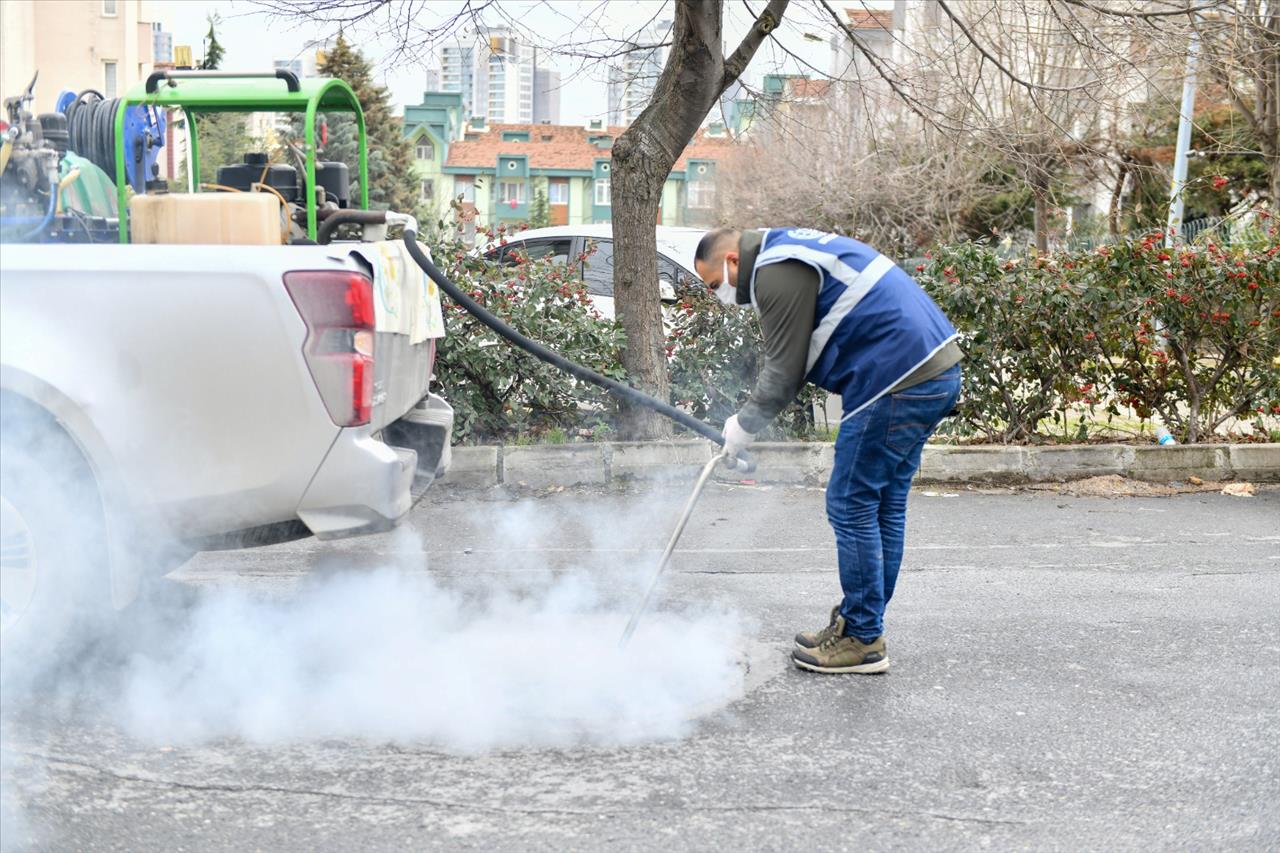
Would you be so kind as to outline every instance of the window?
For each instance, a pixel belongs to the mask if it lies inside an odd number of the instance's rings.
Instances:
[[[516,261],[516,254],[529,260],[548,259],[555,263],[568,263],[572,245],[572,238],[535,240],[522,243],[518,243],[508,246],[500,258],[504,265],[514,265]]]
[[[612,240],[593,241],[588,242],[588,252],[593,245],[596,251],[588,257],[585,263],[583,277],[589,293],[594,295],[607,296],[613,296],[613,275],[614,271],[613,252]]]
[[[688,186],[688,208],[705,209],[714,207],[715,186],[711,181],[689,181]]]
[[[424,179],[420,181],[420,200],[429,202],[434,200],[434,181],[430,179]]]
[[[679,269],[678,265],[663,255],[659,254],[657,261],[659,279],[664,280],[674,285],[680,281]]]
[[[548,203],[554,205],[567,205],[569,202],[569,186],[567,181],[551,181],[548,187]]]
[[[109,99],[116,97],[117,91],[117,63],[114,61],[104,61],[103,65],[104,77],[104,96]]]
[[[511,206],[518,206],[526,203],[526,184],[523,182],[512,182],[504,181],[500,183],[500,194],[502,203]]]
[[[430,160],[434,159],[434,146],[432,142],[424,137],[419,140],[415,147],[415,155],[418,160]]]
[[[460,176],[455,176],[454,183],[454,196],[461,195],[463,203],[475,203],[475,185],[473,176]]]
[[[117,15],[117,0],[102,0],[102,16],[113,17]],[[109,94],[108,97],[112,97]]]
[[[595,204],[599,206],[611,206],[610,179],[597,179],[595,182]]]

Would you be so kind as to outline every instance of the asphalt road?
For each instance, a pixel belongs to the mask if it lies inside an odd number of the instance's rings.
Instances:
[[[735,612],[742,628],[740,696],[721,708],[692,707],[686,732],[654,742],[462,751],[447,738],[354,737],[301,726],[297,738],[219,736],[174,744],[126,731],[101,702],[32,702],[10,709],[4,726],[5,848],[55,850],[864,850],[1274,850],[1280,847],[1280,489],[1247,500],[1205,493],[1167,498],[1083,498],[1051,493],[960,493],[955,497],[912,495],[907,557],[886,629],[893,669],[884,676],[819,676],[792,669],[785,658],[795,629],[820,626],[836,596],[835,563],[819,490],[710,486],[672,566],[652,631],[673,608],[720,607]],[[611,572],[650,561],[678,514],[683,488],[642,494],[561,493],[522,500],[437,493],[411,517],[428,553],[415,565],[445,588],[500,589],[518,597],[563,570]],[[405,561],[402,533],[336,543],[307,541],[250,552],[202,554],[175,577],[196,598],[212,590],[238,590],[288,605],[304,578]],[[518,618],[484,631],[497,645],[468,643],[458,658],[480,681],[494,654],[518,651],[527,631]],[[617,582],[612,613],[623,613],[638,580],[634,572]],[[574,638],[584,651],[613,642],[612,625]]]

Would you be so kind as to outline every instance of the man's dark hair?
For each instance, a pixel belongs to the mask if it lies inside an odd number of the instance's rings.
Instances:
[[[707,263],[716,255],[728,250],[728,243],[737,241],[739,237],[739,232],[736,228],[721,227],[708,232],[700,241],[695,252],[695,262]]]

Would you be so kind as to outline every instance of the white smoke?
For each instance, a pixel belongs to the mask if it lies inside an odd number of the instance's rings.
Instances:
[[[129,734],[149,742],[188,743],[234,738],[265,744],[332,737],[423,743],[463,751],[591,744],[621,744],[684,736],[702,717],[726,705],[743,693],[745,637],[739,617],[707,605],[669,602],[650,611],[625,649],[618,646],[620,634],[658,557],[656,551],[619,553],[617,543],[655,535],[649,519],[674,515],[671,504],[632,514],[631,525],[604,511],[576,522],[600,533],[613,547],[607,561],[554,571],[545,568],[539,548],[563,535],[563,520],[550,510],[517,503],[494,509],[484,523],[493,541],[515,543],[530,551],[506,554],[501,565],[472,577],[434,577],[415,534],[404,529],[384,538],[391,550],[384,568],[341,570],[307,578],[291,593],[268,596],[252,588],[224,586],[198,589],[191,604],[171,604],[130,615],[115,636],[68,646],[95,649],[91,660],[25,661],[24,670],[39,669],[40,701],[61,697],[57,705],[92,706]]]
[[[626,649],[617,647],[626,612],[602,601],[599,587],[583,575],[566,576],[531,594],[475,598],[443,587],[428,577],[388,569],[326,578],[285,601],[261,601],[241,591],[218,591],[196,608],[167,651],[135,657],[123,675],[120,720],[134,735],[171,742],[236,736],[257,742],[339,737],[426,742],[467,751],[579,743],[623,743],[684,735],[699,715],[721,707],[740,693],[743,681],[735,619],[651,613]]]
[[[714,603],[660,594],[625,649],[618,639],[650,576],[688,488],[643,500],[606,495],[566,510],[562,501],[483,502],[474,521],[474,553],[441,569],[431,567],[419,536],[410,530],[340,543],[281,546],[271,557],[316,566],[295,585],[245,581],[230,573],[199,571],[222,557],[205,554],[185,579],[159,581],[167,593],[148,595],[125,614],[104,614],[102,527],[85,502],[69,504],[65,497],[92,486],[77,469],[46,465],[59,456],[40,452],[36,441],[30,462],[6,452],[4,494],[21,494],[28,523],[59,530],[57,576],[42,576],[40,606],[5,631],[0,670],[0,851],[56,845],[57,829],[41,818],[56,770],[42,759],[64,735],[106,726],[147,746],[245,741],[266,745],[334,739],[424,744],[457,752],[587,745],[619,745],[681,737],[744,693],[748,624]],[[48,427],[5,419],[6,448],[14,436]]]

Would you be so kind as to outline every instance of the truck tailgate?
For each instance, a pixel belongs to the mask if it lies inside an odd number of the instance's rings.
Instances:
[[[437,339],[444,335],[444,322],[438,287],[418,267],[399,241],[383,241],[378,243],[353,245],[349,250],[373,280],[377,333],[374,358],[375,370],[371,427],[376,431],[401,418],[427,394],[432,373]]]

